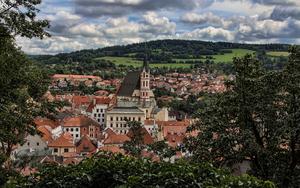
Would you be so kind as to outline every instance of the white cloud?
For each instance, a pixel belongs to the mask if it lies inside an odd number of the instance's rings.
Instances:
[[[197,13],[190,12],[185,14],[181,17],[181,20],[184,22],[196,24],[209,24],[213,26],[219,26],[225,28],[229,28],[232,23],[232,21],[228,20],[226,20],[210,12],[205,13],[201,14],[197,14]]]
[[[217,28],[209,26],[209,27],[201,29],[197,29],[190,32],[187,32],[180,35],[178,36],[187,39],[208,40],[217,41],[219,40],[224,41],[233,41],[234,39],[234,33],[228,30],[223,29],[221,28]]]

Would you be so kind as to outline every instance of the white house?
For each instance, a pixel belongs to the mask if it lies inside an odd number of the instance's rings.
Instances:
[[[92,119],[99,123],[102,128],[106,127],[105,126],[105,115],[106,111],[108,108],[111,102],[111,99],[108,97],[103,97],[99,98],[95,98],[92,102],[87,109],[87,115]]]

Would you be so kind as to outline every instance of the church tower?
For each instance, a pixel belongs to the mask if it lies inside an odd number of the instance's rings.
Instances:
[[[150,71],[149,64],[147,58],[147,54],[145,54],[144,61],[140,77],[140,98],[141,102],[145,104],[145,103],[150,102],[151,89],[150,88]]]

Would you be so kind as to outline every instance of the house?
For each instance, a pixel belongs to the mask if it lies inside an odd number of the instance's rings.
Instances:
[[[65,154],[72,153],[76,152],[76,147],[73,142],[73,138],[70,133],[63,133],[55,140],[54,140],[50,143],[48,145],[49,148],[52,149],[52,154],[55,155],[60,156],[64,156]]]
[[[130,139],[127,135],[123,134],[110,134],[104,139],[103,144],[105,146],[115,146],[122,147],[125,142],[130,140]]]
[[[98,98],[94,98],[92,102],[90,104],[87,109],[87,115],[91,118],[98,122],[103,129],[105,125],[105,115],[106,111],[108,108],[112,100],[108,97],[96,97]]]
[[[143,124],[145,119],[145,114],[142,110],[137,107],[115,107],[110,110],[107,111],[106,116],[106,124],[105,122],[106,127],[111,129],[117,133],[120,134],[127,134],[129,130],[129,128],[127,125],[127,121],[137,121]]]
[[[141,128],[140,132],[143,136],[143,143],[141,144],[148,145],[154,143],[154,139],[149,133],[146,129],[145,127],[141,127],[140,130]],[[133,133],[131,129],[127,134],[127,135],[130,140],[133,136]]]
[[[21,145],[17,145],[17,146],[14,150],[12,154],[12,158],[14,158],[21,155],[32,155],[38,153],[44,152],[47,148],[47,143],[41,138],[43,137],[37,134],[35,135],[27,135],[25,138],[25,143]]]
[[[145,120],[144,122],[144,126],[145,128],[151,136],[155,138],[156,137],[157,137],[158,130],[158,126],[155,122],[155,120]]]
[[[76,152],[81,155],[85,155],[89,153],[95,152],[97,148],[96,144],[92,142],[92,140],[88,137],[90,136],[84,135],[76,144]]]
[[[76,141],[80,139],[83,136],[87,135],[92,138],[95,139],[100,135],[100,128],[99,124],[90,118],[83,115],[80,116],[68,117],[64,119],[63,120],[61,124],[64,132],[68,132],[72,136],[74,141]]]

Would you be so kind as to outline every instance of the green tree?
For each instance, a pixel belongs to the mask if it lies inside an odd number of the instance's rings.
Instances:
[[[169,159],[176,154],[176,150],[168,145],[165,140],[161,140],[163,141],[158,141],[153,143],[153,144],[148,145],[150,151],[152,151],[159,156],[160,160],[160,161],[164,161],[162,160],[167,158]]]
[[[218,166],[229,165],[246,160],[251,160],[251,173],[264,179],[270,179],[276,182],[280,187],[293,187],[299,184],[299,170],[297,167],[299,161],[296,156],[299,152],[297,143],[299,143],[299,126],[297,116],[299,110],[298,101],[298,91],[299,83],[296,79],[300,70],[299,65],[293,66],[300,60],[299,55],[299,51],[293,48],[289,63],[283,72],[266,72],[259,61],[248,54],[243,58],[238,58],[234,60],[234,67],[236,74],[236,80],[227,83],[227,91],[223,94],[218,94],[210,100],[205,108],[197,112],[198,122],[191,127],[202,132],[195,138],[191,138],[186,141],[187,149],[192,152],[194,161],[210,161]]]
[[[130,128],[129,131],[128,136],[129,134],[130,141],[126,141],[122,147],[127,153],[131,155],[136,157],[140,157],[142,151],[145,147],[144,142],[144,135],[143,128],[140,122],[134,121],[127,121],[126,126]]]
[[[8,37],[12,36],[14,37],[18,35],[24,37],[30,38],[35,37],[43,38],[45,36],[50,36],[49,33],[45,32],[44,28],[49,27],[49,22],[46,20],[40,20],[36,19],[37,13],[40,11],[35,7],[42,2],[40,0],[0,0],[0,37]]]
[[[229,172],[212,167],[210,164],[191,164],[183,161],[179,161],[174,163],[162,162],[159,163],[148,160],[119,155],[115,155],[107,153],[98,153],[91,158],[86,159],[77,165],[61,166],[51,166],[43,167],[37,174],[26,177],[13,178],[6,187],[32,187],[36,188],[43,187],[70,187],[74,188],[85,187],[127,187],[184,187],[216,187],[221,188],[225,187],[258,188],[273,188],[275,187],[273,183],[268,181],[263,181],[248,175],[232,177]]]
[[[49,103],[42,97],[46,90],[49,83],[47,74],[28,61],[27,57],[16,46],[14,42],[14,37],[18,36],[31,38],[36,37],[42,38],[50,35],[43,29],[49,26],[48,20],[37,20],[36,15],[39,10],[35,6],[42,2],[39,0],[0,0],[0,87],[0,159],[0,186],[6,181],[6,179],[11,173],[11,162],[9,158],[14,146],[18,144],[22,144],[26,135],[37,133],[33,122],[33,118],[40,115],[42,116],[52,112],[56,109],[55,105]]]

